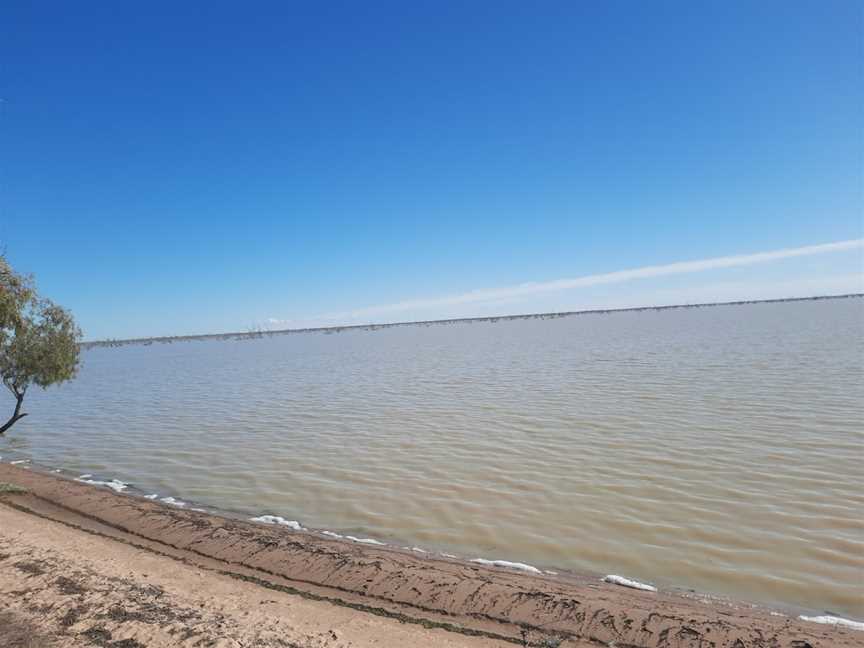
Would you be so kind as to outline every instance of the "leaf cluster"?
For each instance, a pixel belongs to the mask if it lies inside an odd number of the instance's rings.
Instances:
[[[14,271],[4,258],[0,257],[0,378],[5,386],[17,397],[22,396],[32,384],[45,388],[50,385],[69,380],[76,375],[79,363],[81,332],[69,311],[38,295],[32,277],[20,275]]]

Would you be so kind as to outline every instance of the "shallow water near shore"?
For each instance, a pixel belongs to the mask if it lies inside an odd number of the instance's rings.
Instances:
[[[0,454],[130,482],[141,490],[255,515],[268,514],[361,537],[479,557],[601,573],[619,573],[663,586],[677,586],[767,603],[864,617],[864,298],[584,315],[569,317],[282,335],[242,341],[204,341],[89,349],[77,381],[28,396],[28,416],[0,441]]]

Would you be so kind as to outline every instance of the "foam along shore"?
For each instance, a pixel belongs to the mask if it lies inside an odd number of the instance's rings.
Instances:
[[[61,612],[63,591],[78,591],[66,581],[71,573],[98,571],[105,553],[134,551],[128,586],[148,607],[147,591],[203,593],[205,598],[180,601],[205,619],[233,617],[259,619],[268,600],[292,603],[255,627],[292,627],[294,607],[316,603],[305,612],[308,623],[321,625],[340,615],[346,619],[341,640],[289,644],[301,646],[382,645],[398,634],[403,645],[522,645],[666,647],[706,645],[732,648],[766,646],[781,648],[862,646],[864,634],[853,624],[789,616],[755,606],[666,592],[624,577],[553,575],[534,566],[489,559],[461,560],[383,545],[376,540],[302,530],[297,522],[269,514],[253,521],[181,508],[98,485],[0,463],[0,480],[28,490],[0,494],[0,607],[16,611],[28,623],[39,624],[42,617],[80,634],[105,629],[112,637],[126,639],[122,625],[108,623],[141,615],[119,613],[117,605],[129,607],[136,595],[122,601],[94,600],[79,621],[64,626],[50,615],[28,614],[53,603]],[[163,645],[141,622],[131,625],[141,646],[190,645],[201,638],[192,617],[164,614],[173,633]],[[178,587],[174,581],[154,582],[153,573],[180,574],[191,580]],[[28,603],[13,595],[29,572]],[[75,546],[75,552],[57,559],[50,557],[64,546]],[[284,645],[257,637],[258,645]],[[15,547],[29,546],[25,556]],[[107,572],[94,578],[116,578]]]

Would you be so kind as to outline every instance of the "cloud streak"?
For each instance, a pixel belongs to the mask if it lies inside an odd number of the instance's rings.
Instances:
[[[688,274],[769,263],[793,258],[835,253],[864,248],[864,238],[749,254],[718,257],[694,261],[679,262],[543,282],[533,282],[492,289],[480,289],[447,296],[415,299],[320,316],[315,320],[324,321],[350,320],[355,321],[402,312],[411,312],[474,304],[486,304],[554,293],[580,288],[621,283],[644,279]],[[289,323],[283,320],[271,320],[271,323]]]

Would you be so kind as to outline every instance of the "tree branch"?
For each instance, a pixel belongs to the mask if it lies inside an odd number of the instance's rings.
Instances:
[[[13,425],[19,420],[27,416],[28,414],[20,411],[23,403],[24,395],[22,392],[21,394],[16,394],[16,406],[12,416],[0,429],[0,435],[4,434]]]

